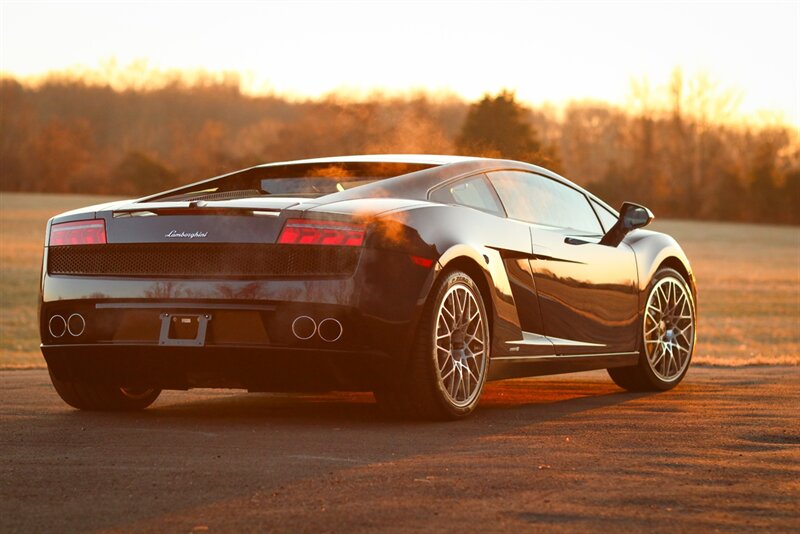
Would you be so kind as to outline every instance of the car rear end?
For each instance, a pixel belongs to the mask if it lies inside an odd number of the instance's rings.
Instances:
[[[359,217],[352,212],[327,212],[296,198],[257,198],[200,202],[125,202],[56,217],[48,223],[42,275],[40,318],[42,350],[52,374],[63,380],[170,389],[197,387],[235,387],[261,391],[370,390],[401,366],[422,295],[433,277],[433,261],[425,257],[423,262],[382,238],[380,219]]]

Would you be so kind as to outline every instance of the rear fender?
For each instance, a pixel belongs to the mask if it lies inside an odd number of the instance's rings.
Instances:
[[[530,234],[527,225],[465,207],[436,205],[428,207],[410,210],[403,215],[405,224],[415,228],[422,241],[433,245],[438,255],[436,268],[420,294],[417,302],[424,304],[429,297],[437,278],[454,269],[465,271],[474,278],[483,293],[487,311],[490,315],[493,334],[493,354],[502,355],[506,354],[505,341],[522,339],[522,332],[514,298],[504,260],[509,257],[525,257],[531,254]]]

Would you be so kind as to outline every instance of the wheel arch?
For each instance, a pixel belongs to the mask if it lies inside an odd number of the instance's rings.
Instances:
[[[669,256],[660,262],[656,270],[657,271],[663,268],[671,268],[680,273],[689,285],[692,292],[692,296],[695,301],[697,296],[696,291],[696,286],[693,275],[684,263],[676,256]]]
[[[645,292],[656,272],[663,267],[671,267],[680,273],[689,285],[695,300],[697,295],[695,278],[688,258],[676,240],[669,235],[645,230],[636,230],[631,232],[624,242],[634,250],[639,274],[639,288],[641,293]]]
[[[489,281],[490,274],[486,271],[474,257],[467,255],[459,255],[452,258],[444,264],[438,273],[434,282],[453,271],[459,270],[470,276],[478,287],[483,303],[488,315],[490,334],[493,330],[495,318],[495,307],[493,302],[491,289]]]

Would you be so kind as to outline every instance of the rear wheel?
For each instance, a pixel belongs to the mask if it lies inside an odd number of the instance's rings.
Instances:
[[[161,389],[123,387],[101,384],[94,384],[82,382],[60,380],[51,372],[50,377],[55,390],[64,401],[71,406],[82,410],[101,411],[127,411],[144,409],[153,403],[160,394]]]
[[[394,415],[434,419],[457,419],[469,415],[477,406],[487,374],[490,342],[488,317],[478,287],[466,273],[455,271],[441,277],[424,309],[407,371],[399,382],[375,392],[376,398],[385,411]]]
[[[655,391],[672,389],[681,381],[687,372],[693,352],[695,341],[695,305],[690,288],[680,273],[668,267],[658,270],[650,284],[642,322],[642,346],[637,366],[608,369],[609,374],[616,384],[631,391]]]

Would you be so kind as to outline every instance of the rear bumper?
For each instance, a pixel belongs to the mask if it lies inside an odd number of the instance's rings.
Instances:
[[[162,389],[186,389],[197,387],[243,388],[252,391],[326,391],[330,390],[369,391],[392,377],[397,363],[395,359],[376,351],[346,351],[325,349],[271,348],[251,346],[162,347],[149,344],[91,344],[87,345],[71,344],[67,345],[43,345],[41,349],[51,372],[61,380],[119,385],[156,387]]]
[[[278,302],[268,303],[171,300],[119,301],[69,300],[43,304],[43,318],[80,316],[84,322],[77,336],[69,329],[57,338],[52,335],[49,323],[44,325],[42,351],[52,372],[64,380],[177,389],[200,387],[242,388],[254,391],[277,391],[370,390],[392,376],[405,359],[404,344],[398,341],[408,338],[410,321],[389,322],[365,315],[350,306],[301,302]],[[343,328],[340,334],[323,337],[322,321],[332,319]],[[293,327],[298,318],[318,324],[313,331]],[[184,320],[196,322],[184,332],[174,326]]]
[[[141,383],[166,389],[183,389],[193,387],[232,387],[266,391],[299,391],[329,389],[368,390],[397,372],[405,362],[421,309],[436,271],[414,265],[404,253],[364,249],[354,276],[343,278],[291,279],[152,279],[121,277],[72,276],[43,274],[40,313],[41,349],[52,371],[65,379],[112,382],[118,384]],[[164,339],[164,316],[169,315],[203,315],[207,332],[195,346],[177,346]],[[307,339],[299,339],[291,329],[295,319],[304,315],[319,323],[332,317],[344,327],[340,337],[326,340],[319,332]],[[61,322],[76,314],[81,316],[74,336]],[[54,316],[56,320],[55,336],[49,325]]]

